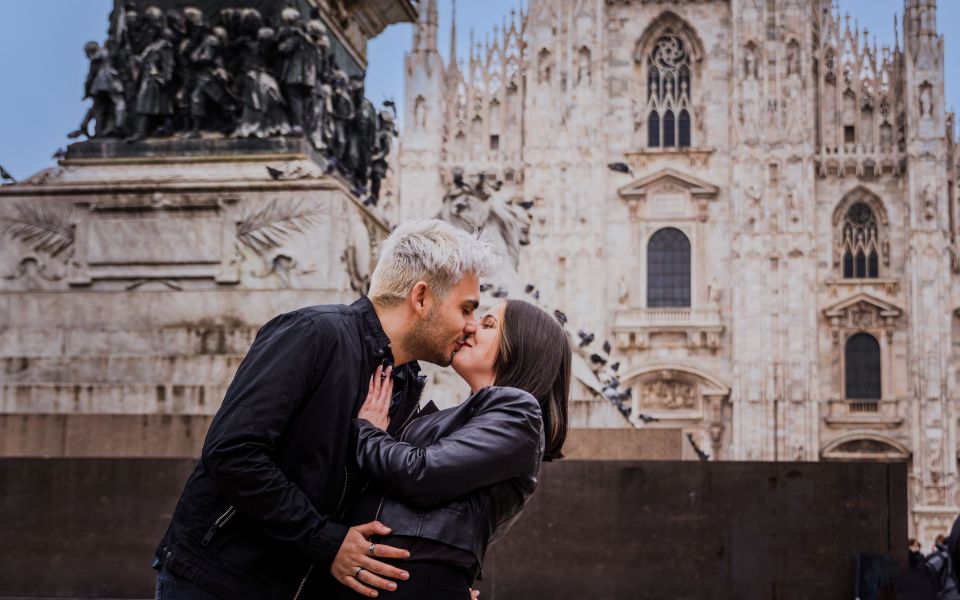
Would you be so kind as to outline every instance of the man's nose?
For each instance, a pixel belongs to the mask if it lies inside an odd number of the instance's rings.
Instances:
[[[474,316],[471,314],[467,319],[463,331],[465,336],[473,335],[477,329],[477,322]]]

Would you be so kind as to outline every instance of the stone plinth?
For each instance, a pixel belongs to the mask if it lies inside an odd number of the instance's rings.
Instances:
[[[342,180],[328,175],[308,144],[297,138],[264,140],[153,140],[132,144],[116,141],[93,141],[72,145],[62,163],[17,185],[0,187],[0,212],[19,221],[19,228],[6,228],[0,248],[0,429],[3,433],[0,456],[196,456],[207,425],[259,327],[276,314],[311,304],[352,302],[370,271],[377,246],[388,226],[359,203]]]
[[[635,429],[631,428],[589,429],[574,428],[569,430],[563,451],[566,457],[573,460],[678,460],[685,458],[683,432],[679,429]]]

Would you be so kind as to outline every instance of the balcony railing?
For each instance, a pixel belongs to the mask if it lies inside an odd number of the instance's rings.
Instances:
[[[834,399],[827,402],[824,418],[828,424],[839,425],[880,425],[886,427],[897,427],[903,423],[906,403],[901,399],[883,400],[870,400],[858,399],[854,400]]]
[[[719,338],[724,328],[719,310],[715,308],[709,309],[696,309],[681,307],[673,308],[633,308],[616,311],[613,328],[618,346],[625,349],[630,347],[645,348],[650,344],[650,333],[681,333],[686,335],[688,345],[692,347],[704,347],[715,348],[719,346]]]
[[[721,325],[719,310],[698,310],[687,308],[641,308],[624,310],[618,313],[617,326],[630,327],[649,327],[677,325],[682,326],[694,325],[701,326]]]

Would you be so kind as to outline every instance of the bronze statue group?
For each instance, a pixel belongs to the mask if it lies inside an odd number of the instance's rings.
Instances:
[[[141,13],[131,4],[117,10],[104,45],[89,41],[84,49],[91,64],[85,85],[85,97],[93,101],[79,128],[69,137],[123,138],[134,142],[149,137],[199,138],[206,134],[239,137],[303,136],[328,160],[328,170],[337,170],[351,181],[358,196],[366,193],[369,182],[369,203],[377,202],[395,129],[395,107],[389,100],[379,112],[364,96],[364,75],[358,71],[350,75],[336,64],[326,26],[315,14],[306,19],[296,8],[283,8],[276,24],[253,8],[228,8],[208,17],[195,7],[164,11],[152,5]],[[90,122],[95,121],[95,130],[90,133]]]

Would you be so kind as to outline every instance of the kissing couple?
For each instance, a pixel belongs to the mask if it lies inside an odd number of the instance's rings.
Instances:
[[[486,241],[439,220],[415,220],[402,224],[384,241],[368,294],[352,304],[311,306],[277,316],[260,329],[210,426],[197,465],[187,481],[168,528],[155,552],[156,600],[332,599],[371,598],[469,600],[488,546],[515,521],[536,488],[541,461],[559,459],[566,434],[571,365],[571,348],[560,324],[540,308],[521,300],[506,300],[477,318],[480,280],[494,265],[494,255]],[[445,411],[420,399],[426,378],[419,374],[418,359],[452,368],[470,388],[470,397]]]

